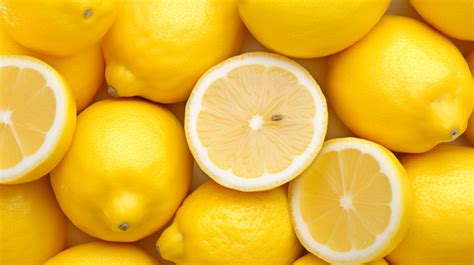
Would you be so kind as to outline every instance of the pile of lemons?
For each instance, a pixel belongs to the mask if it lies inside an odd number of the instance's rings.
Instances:
[[[474,263],[474,21],[474,0],[391,0],[341,1],[311,0],[64,0],[60,1],[0,0],[0,265],[131,265],[166,264],[189,265],[308,265],[325,264],[466,265]]]

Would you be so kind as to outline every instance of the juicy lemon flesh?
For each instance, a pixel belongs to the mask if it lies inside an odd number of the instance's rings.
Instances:
[[[203,97],[202,108],[198,118],[198,136],[203,146],[207,149],[210,160],[221,169],[230,170],[237,176],[245,178],[256,178],[268,174],[278,173],[289,167],[293,162],[295,158],[302,154],[310,144],[314,133],[315,106],[311,94],[306,87],[302,85],[294,74],[282,68],[274,66],[270,67],[259,65],[246,65],[234,69],[225,76],[214,81],[209,87]]]
[[[392,196],[390,183],[386,175],[382,173],[378,162],[371,156],[355,149],[347,149],[340,151],[332,151],[320,155],[311,170],[312,178],[303,178],[302,189],[302,194],[300,201],[302,217],[308,225],[310,233],[314,240],[336,251],[345,252],[355,249],[365,249],[373,244],[378,234],[382,233],[387,227],[392,213],[390,205]]]
[[[21,161],[37,152],[44,142],[47,134],[53,123],[56,112],[56,106],[55,97],[52,90],[48,85],[45,78],[35,70],[31,68],[21,68],[14,66],[5,66],[0,68],[0,86],[1,90],[0,105],[0,142],[2,147],[0,151],[0,169],[5,169],[13,167],[21,162]]]

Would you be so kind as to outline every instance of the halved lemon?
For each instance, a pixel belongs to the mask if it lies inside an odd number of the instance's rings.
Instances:
[[[291,180],[303,171],[310,164],[321,148],[327,130],[327,108],[325,99],[317,83],[303,67],[285,57],[271,53],[255,52],[233,57],[215,66],[202,76],[193,90],[186,106],[185,121],[186,136],[192,152],[199,166],[215,181],[226,187],[243,191],[254,191],[271,189]]]
[[[297,236],[308,251],[331,263],[358,264],[380,259],[394,249],[407,231],[411,209],[411,187],[404,168],[393,154],[383,146],[366,140],[354,138],[341,138],[327,141],[319,154],[310,167],[290,184],[289,193],[292,218]]]
[[[45,63],[32,57],[22,56],[0,56],[0,184],[11,184],[27,182],[40,178],[50,172],[59,162],[65,153],[72,139],[76,119],[74,98],[62,79],[54,69]]]

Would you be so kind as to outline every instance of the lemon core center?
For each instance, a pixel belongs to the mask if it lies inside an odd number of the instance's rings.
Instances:
[[[263,123],[263,118],[260,116],[253,116],[251,120],[249,122],[250,127],[253,131],[257,131],[262,127]]]
[[[345,210],[350,210],[348,209],[352,208],[352,197],[349,195],[344,195],[343,197],[342,195],[339,201],[341,207]]]
[[[11,122],[12,111],[6,110],[0,110],[0,123],[2,123],[7,125],[11,125],[12,121]]]

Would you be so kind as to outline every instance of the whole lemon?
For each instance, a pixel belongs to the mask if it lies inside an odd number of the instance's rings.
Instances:
[[[401,160],[411,181],[414,194],[414,209],[411,226],[406,236],[399,245],[388,257],[389,263],[400,264],[471,264],[474,260],[474,222],[474,148],[449,145],[441,145],[426,153],[414,155],[408,155]]]
[[[163,107],[138,99],[115,99],[100,101],[92,105],[79,115],[74,139],[68,152],[62,161],[51,173],[52,186],[61,207],[74,225],[92,236],[109,241],[136,241],[153,233],[168,222],[187,193],[192,173],[192,159],[188,150],[182,126],[172,113]]]
[[[468,127],[466,131],[466,136],[471,143],[474,144],[474,96],[473,94],[472,102],[473,110],[473,115],[472,113],[469,121],[468,126]],[[473,87],[474,85],[474,51],[473,51],[468,55],[467,60],[469,65],[473,76]]]
[[[12,185],[0,185],[0,264],[5,265],[34,265],[43,264],[46,260],[55,255],[64,248],[65,240],[65,218],[60,209],[54,197],[48,177],[44,177],[35,181],[22,184]]]
[[[27,0],[0,0],[0,12],[3,18],[7,30],[15,40],[23,46],[28,48],[48,55],[63,56],[70,55],[99,42],[110,27],[114,21],[118,4],[116,0],[51,0],[47,1]]]
[[[259,42],[269,49],[288,56],[306,58],[326,56],[340,51],[352,45],[360,39],[375,25],[389,5],[390,0],[369,0],[361,1],[357,0],[341,1],[313,0],[309,1],[293,0],[239,0],[239,13],[246,26]]]
[[[446,0],[410,0],[411,3],[416,10],[421,16],[425,20],[433,26],[448,36],[458,39],[470,41],[474,41],[474,0],[458,0],[454,1]]]
[[[144,250],[132,244],[105,242],[98,241],[79,245],[68,249],[60,253],[46,262],[45,265],[114,265],[159,265],[158,261]]]
[[[441,142],[448,142],[457,138],[466,130],[467,122],[472,111],[472,78],[467,63],[456,47],[444,37],[426,25],[413,19],[399,16],[386,16],[358,43],[331,58],[328,72],[326,94],[339,117],[352,132],[359,136],[379,143],[394,151],[413,153],[425,152]]]
[[[237,12],[236,0],[166,0],[148,1],[124,0],[116,21],[105,38],[103,44],[106,63],[106,77],[109,87],[109,93],[115,96],[140,96],[156,102],[171,103],[185,101],[189,95],[195,83],[206,70],[221,61],[237,53],[240,48],[243,30],[243,26]]]
[[[53,66],[60,74],[68,84],[75,99],[77,110],[79,113],[91,102],[104,80],[104,71],[105,65],[100,44],[96,43],[89,47],[87,47],[73,55],[63,57],[49,56],[38,53],[28,49],[15,42],[6,31],[2,22],[0,20],[0,55],[26,55],[38,58]]]
[[[172,261],[179,265],[197,264],[216,265],[224,264],[229,265],[288,265],[298,257],[302,249],[291,225],[287,194],[287,190],[284,186],[268,191],[247,193],[225,188],[212,181],[207,181],[192,193],[184,202],[178,211],[173,223],[164,231],[157,242],[157,247],[164,258]]]

